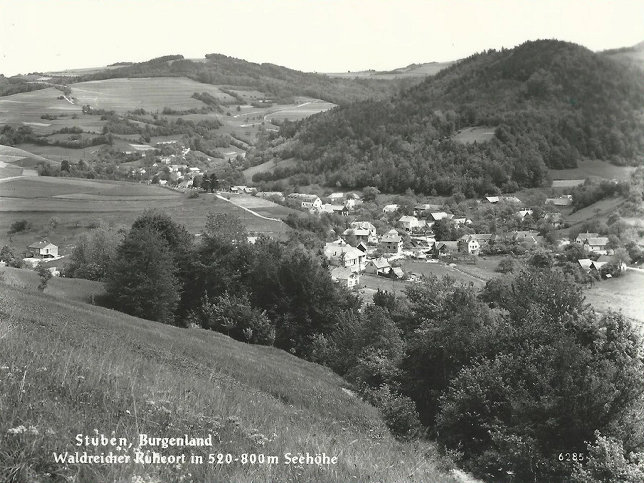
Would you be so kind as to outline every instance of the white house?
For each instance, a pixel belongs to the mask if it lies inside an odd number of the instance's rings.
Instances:
[[[480,245],[479,241],[476,237],[476,235],[465,235],[459,239],[458,244],[458,252],[466,252],[473,255],[478,255],[480,251]]]
[[[410,232],[418,228],[426,226],[426,220],[420,220],[414,216],[404,215],[398,220],[401,226],[408,232]]]
[[[380,246],[383,251],[387,253],[401,254],[403,247],[403,242],[401,237],[396,233],[389,232],[382,237],[380,241]]]
[[[353,288],[359,284],[360,276],[359,274],[347,268],[340,267],[336,267],[331,270],[331,277],[333,281],[340,283],[350,289]]]
[[[301,207],[304,208],[318,210],[322,207],[322,201],[318,196],[309,194],[297,193],[292,193],[287,198],[295,200],[299,202]]]
[[[35,257],[49,258],[58,257],[58,247],[51,243],[46,240],[42,240],[41,242],[33,243],[27,247],[33,252]]]
[[[336,264],[344,267],[354,272],[359,272],[365,270],[366,261],[366,257],[365,253],[352,246],[345,243],[341,244],[337,242],[326,243],[324,249],[324,255],[332,264]]]

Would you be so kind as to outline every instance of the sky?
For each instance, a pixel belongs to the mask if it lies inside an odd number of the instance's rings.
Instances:
[[[121,61],[141,61],[167,54],[181,54],[188,58],[201,58],[208,53],[219,53],[255,62],[268,62],[308,72],[341,72],[371,69],[387,70],[415,63],[455,60],[490,48],[513,47],[527,40],[551,38],[575,42],[594,50],[631,46],[644,40],[644,1],[638,0],[0,0],[0,73],[7,75],[101,66]]]

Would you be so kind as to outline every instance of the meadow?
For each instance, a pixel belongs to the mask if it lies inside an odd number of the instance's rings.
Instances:
[[[644,328],[644,272],[635,270],[627,270],[623,275],[617,278],[609,279],[598,282],[584,292],[587,302],[591,303],[598,311],[616,310],[621,310],[625,316],[635,320]]]
[[[549,169],[550,177],[555,180],[576,180],[590,178],[627,180],[635,169],[634,167],[622,166],[616,166],[606,161],[598,160],[585,160],[578,162],[578,168],[568,169]]]
[[[202,232],[208,213],[229,213],[237,215],[250,233],[265,233],[282,239],[290,228],[283,223],[260,218],[233,204],[216,198],[214,194],[203,194],[191,200],[186,194],[158,186],[116,181],[50,177],[29,177],[0,182],[0,245],[8,244],[22,249],[43,237],[59,246],[62,254],[68,254],[79,235],[100,222],[117,227],[128,228],[145,209],[156,208],[168,214],[177,222],[185,226],[188,231],[195,234]],[[278,217],[289,209],[265,202],[259,213],[269,217]],[[19,220],[26,220],[31,223],[31,229],[10,236],[8,232],[12,224]],[[51,219],[57,219],[56,227],[52,227]]]
[[[464,144],[471,144],[475,142],[479,143],[491,140],[495,134],[495,127],[483,126],[481,127],[470,127],[461,129],[458,133],[453,136],[454,141]]]
[[[196,92],[200,93],[205,92],[224,102],[234,102],[234,98],[223,92],[216,86],[200,83],[189,79],[177,77],[157,78],[124,78],[82,82],[71,85],[73,96],[78,99],[77,103],[81,105],[89,104],[94,108],[116,111],[122,113],[141,108],[151,112],[162,111],[164,107],[179,110],[200,109],[206,105],[202,102],[191,97]]]
[[[140,319],[92,305],[0,283],[0,433],[3,439],[0,455],[0,480],[10,483],[25,481],[56,481],[191,482],[214,481],[256,482],[261,481],[341,482],[353,481],[456,482],[432,445],[425,442],[403,443],[393,440],[376,410],[356,397],[347,383],[328,369],[300,359],[271,347],[247,345],[217,333],[200,329],[182,329]],[[138,451],[151,456],[152,451],[165,455],[188,454],[186,464],[83,464],[54,462],[53,454],[78,451],[96,455],[112,453],[134,457]],[[205,437],[212,434],[214,446],[181,448],[140,447],[139,434],[155,437]],[[208,454],[278,456],[279,462],[253,464],[234,461],[230,464],[208,464]],[[285,464],[285,453],[336,455],[338,464]],[[126,438],[125,444],[99,447],[74,445],[78,435]],[[205,463],[189,463],[192,455],[203,457]]]

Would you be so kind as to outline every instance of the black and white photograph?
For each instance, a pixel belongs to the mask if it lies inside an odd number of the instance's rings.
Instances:
[[[631,0],[0,0],[0,483],[644,483],[644,2]]]

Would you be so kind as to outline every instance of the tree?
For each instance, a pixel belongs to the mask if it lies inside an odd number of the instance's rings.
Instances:
[[[510,273],[514,271],[515,269],[516,264],[515,260],[511,257],[504,257],[499,263],[496,269],[497,272],[504,273]]]
[[[363,188],[362,192],[364,201],[375,201],[376,198],[379,193],[380,195],[380,190],[377,188],[372,186],[368,186],[364,188]]]
[[[245,227],[237,216],[227,213],[213,213],[208,214],[204,232],[206,236],[223,240],[236,244],[247,243],[247,233]]]
[[[18,268],[22,268],[24,264],[23,260],[15,254],[15,250],[9,246],[5,244],[0,251],[0,260],[6,263],[10,267]]]
[[[61,163],[60,170],[68,173],[70,172],[70,164],[68,160],[63,160]]]
[[[166,323],[172,323],[179,298],[179,282],[176,275],[177,269],[168,243],[159,233],[149,226],[137,228],[133,227],[118,248],[115,259],[111,264],[107,273],[105,285],[108,299],[113,307],[132,315]]]
[[[124,233],[103,225],[99,226],[80,236],[73,250],[69,257],[69,262],[65,271],[67,277],[101,281],[104,280],[110,266],[115,258],[118,246],[123,241]]]
[[[38,290],[43,291],[47,288],[48,282],[53,276],[50,270],[43,266],[39,264],[36,269],[37,274],[38,273],[40,281],[38,286]]]

